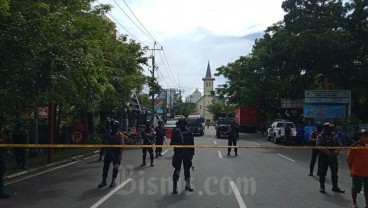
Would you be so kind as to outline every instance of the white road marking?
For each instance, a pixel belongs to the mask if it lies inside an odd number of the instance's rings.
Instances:
[[[229,181],[230,184],[232,189],[233,189],[234,194],[236,198],[240,208],[247,208],[247,206],[246,206],[244,201],[243,200],[237,187],[234,181]]]
[[[259,146],[260,146],[260,144],[256,142],[251,142],[253,143]]]
[[[105,196],[92,206],[89,208],[96,208],[100,206],[102,204],[114,194],[126,185],[131,181],[132,181],[132,178],[128,178],[128,179],[114,189]]]
[[[285,156],[281,154],[277,153],[278,156],[279,154],[279,156],[284,158],[290,161],[295,162],[296,162],[296,161]]]
[[[219,158],[222,159],[223,158],[221,153],[222,152],[218,151]]]
[[[214,144],[217,144],[216,140],[215,142],[214,140]]]
[[[163,155],[169,151],[170,150],[166,150],[161,153]]]
[[[8,185],[22,181],[36,176],[49,172],[65,167],[66,167],[79,162],[80,161],[76,161],[74,162],[73,162],[60,166],[54,168],[41,172],[25,177],[11,182],[4,184],[7,185]]]

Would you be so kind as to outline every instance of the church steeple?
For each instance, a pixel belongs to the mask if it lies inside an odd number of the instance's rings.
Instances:
[[[213,77],[211,75],[211,71],[209,61],[208,62],[207,70],[206,73],[206,77],[205,75],[206,79],[208,77]]]
[[[211,96],[211,94],[213,91],[213,83],[215,79],[215,78],[212,77],[211,73],[210,64],[208,60],[208,64],[206,72],[206,76],[203,78],[202,79],[204,83],[204,96]]]

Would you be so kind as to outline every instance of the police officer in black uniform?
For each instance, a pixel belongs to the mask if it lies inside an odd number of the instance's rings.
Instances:
[[[4,187],[4,179],[3,181],[5,170],[6,170],[5,161],[6,148],[4,147],[0,147],[0,199],[4,199],[11,198],[11,196],[5,192]],[[5,144],[5,135],[3,134],[2,127],[2,122],[0,119],[0,144]]]
[[[310,171],[308,175],[309,176],[313,176],[314,167],[317,159],[318,159],[317,166],[317,174],[319,177],[320,169],[320,161],[318,157],[320,153],[320,150],[318,149],[312,149],[311,159],[310,164]],[[316,123],[316,129],[311,132],[309,138],[309,145],[313,147],[316,147],[317,143],[317,139],[318,135],[322,132],[322,126],[320,123]]]
[[[163,123],[162,121],[158,121],[158,126],[155,128],[156,138],[155,144],[158,145],[163,145],[165,139],[164,136]],[[156,152],[156,157],[162,156],[162,147],[156,147],[155,154]]]
[[[236,125],[235,124],[235,120],[234,122],[232,119],[229,129],[228,146],[232,146],[237,146],[237,141],[239,137],[239,133]],[[237,149],[238,148],[234,147],[235,156],[238,156]],[[229,147],[228,150],[227,156],[230,156],[231,148]]]
[[[103,187],[107,185],[106,180],[106,179],[108,175],[109,168],[111,162],[113,165],[113,169],[112,180],[110,186],[111,187],[115,187],[116,185],[116,179],[118,172],[119,167],[121,163],[122,158],[123,148],[111,147],[109,147],[104,149],[104,163],[103,168],[102,181],[98,186],[99,188]],[[111,130],[109,134],[108,134],[106,139],[105,137],[106,144],[115,145],[122,145],[124,142],[124,138],[123,134],[119,131],[119,122],[115,120],[111,120]]]
[[[340,151],[336,149],[321,149],[319,158],[320,162],[320,173],[319,177],[320,187],[320,192],[325,194],[325,178],[327,173],[328,167],[330,167],[332,178],[332,191],[340,193],[346,192],[338,187],[338,161],[337,157]],[[339,142],[338,142],[337,138],[333,132],[334,125],[331,123],[325,123],[323,126],[323,130],[321,134],[318,135],[317,140],[317,146],[326,147],[333,147],[340,146]]]
[[[172,164],[174,168],[173,181],[173,194],[178,194],[177,185],[179,179],[181,168],[182,162],[184,169],[184,175],[186,183],[185,190],[192,192],[194,191],[190,183],[190,169],[192,166],[192,160],[195,153],[194,147],[190,148],[174,148],[174,154],[172,160]],[[172,136],[170,145],[194,145],[194,137],[190,131],[187,127],[187,123],[185,119],[180,119],[177,123],[177,128],[175,128]]]
[[[13,142],[16,144],[29,144],[29,137],[28,132],[23,126],[21,123],[18,123],[14,132],[13,133]],[[24,147],[14,147],[14,151],[15,157],[18,167],[19,168],[26,169],[27,167],[28,148]]]
[[[146,121],[145,125],[145,129],[141,132],[142,140],[143,145],[153,145],[155,141],[155,137],[153,128],[151,128],[150,123],[149,121]],[[146,158],[147,152],[150,154],[151,166],[154,166],[153,162],[154,162],[153,148],[151,147],[143,147],[142,150],[143,155],[142,158],[143,160],[141,166],[146,166]]]

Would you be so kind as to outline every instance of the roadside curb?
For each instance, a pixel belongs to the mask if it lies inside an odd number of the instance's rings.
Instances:
[[[4,180],[8,180],[13,179],[17,177],[25,175],[36,172],[42,170],[57,166],[63,164],[69,163],[77,160],[81,160],[86,157],[97,153],[100,151],[94,151],[94,152],[83,154],[85,155],[79,155],[60,161],[48,164],[43,165],[39,167],[21,171],[20,172],[5,176],[4,179]]]

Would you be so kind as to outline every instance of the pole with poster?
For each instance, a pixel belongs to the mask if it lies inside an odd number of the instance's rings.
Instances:
[[[80,144],[83,139],[83,135],[81,131],[75,131],[73,132],[71,137],[73,142],[77,144]],[[77,152],[78,150],[77,154],[78,153],[76,158],[78,161],[79,157],[79,148],[76,149],[78,149]]]

